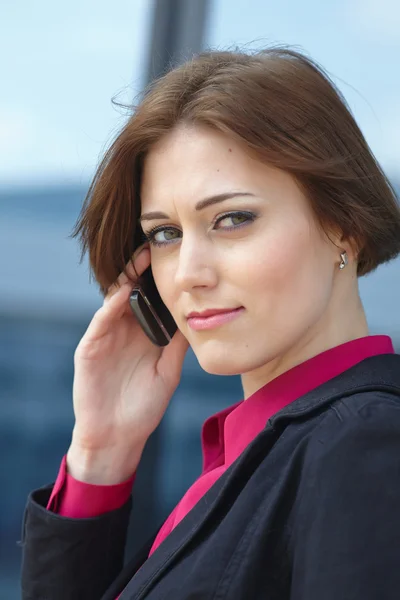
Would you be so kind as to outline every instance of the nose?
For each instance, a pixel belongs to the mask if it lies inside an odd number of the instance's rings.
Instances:
[[[189,292],[195,288],[213,288],[217,283],[217,272],[215,262],[215,253],[207,241],[202,242],[197,238],[190,239],[187,235],[182,241],[179,250],[178,263],[175,274],[175,283],[181,291]]]

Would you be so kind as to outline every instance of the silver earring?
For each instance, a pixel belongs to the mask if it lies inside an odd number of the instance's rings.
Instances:
[[[344,251],[344,252],[340,254],[341,258],[341,261],[339,265],[339,269],[344,269],[345,267],[348,263],[348,256],[346,251]]]

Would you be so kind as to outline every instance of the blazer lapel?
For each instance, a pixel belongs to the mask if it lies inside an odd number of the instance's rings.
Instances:
[[[120,600],[128,600],[134,597],[137,600],[144,598],[149,589],[156,583],[185,550],[188,545],[212,519],[218,519],[218,511],[226,511],[229,504],[225,501],[231,492],[237,495],[239,488],[244,486],[248,478],[254,470],[258,462],[262,462],[269,445],[273,445],[276,436],[271,427],[267,426],[248,447],[235,463],[228,468],[225,472],[161,544],[136,573],[121,594]],[[116,600],[107,597],[101,600]]]
[[[124,567],[120,574],[118,576],[102,597],[101,600],[116,600],[136,573],[147,559],[151,548],[158,532],[159,528],[158,527],[151,537]]]

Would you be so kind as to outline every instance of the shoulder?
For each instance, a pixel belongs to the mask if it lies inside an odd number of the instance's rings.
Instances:
[[[353,490],[355,485],[364,491],[372,486],[383,485],[389,481],[397,488],[400,501],[400,396],[384,391],[367,391],[344,397],[329,405],[319,423],[310,435],[305,454],[305,470],[310,481],[318,482],[318,487],[334,493],[341,490],[340,494]]]
[[[393,394],[377,390],[363,392],[343,397],[331,404],[318,417],[305,445],[305,458],[298,476],[299,483],[291,510],[290,533],[290,547],[293,553],[293,570],[292,583],[296,598],[352,598],[356,599],[397,598],[400,581],[400,572],[398,568],[398,552],[400,537],[400,398]]]
[[[374,390],[352,394],[341,398],[329,405],[324,418],[322,418],[312,437],[312,442],[324,445],[336,447],[339,442],[346,445],[366,441],[372,442],[390,433],[394,434],[393,440],[389,434],[390,440],[399,442],[400,424],[400,397],[387,391]]]

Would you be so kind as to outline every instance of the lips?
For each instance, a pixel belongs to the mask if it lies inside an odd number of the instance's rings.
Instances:
[[[211,309],[198,313],[190,313],[187,319],[188,325],[190,328],[196,331],[204,331],[214,329],[228,324],[239,317],[244,311],[244,307],[241,307],[233,309]],[[195,316],[196,314],[201,316]]]
[[[218,309],[208,309],[204,311],[200,312],[193,311],[187,315],[187,318],[191,318],[195,317],[200,318],[204,318],[219,314],[229,313],[236,310],[241,307],[234,307],[236,308]]]

